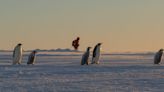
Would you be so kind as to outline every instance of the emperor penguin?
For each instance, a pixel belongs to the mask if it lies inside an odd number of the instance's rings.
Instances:
[[[13,65],[17,64],[21,64],[22,60],[22,56],[23,52],[22,45],[20,42],[14,49],[13,54]]]
[[[90,52],[91,47],[88,47],[85,53],[83,54],[81,62],[81,65],[87,64],[88,65],[89,64],[89,60]]]
[[[31,64],[33,65],[35,62],[36,54],[37,52],[35,50],[31,52],[28,58],[28,62],[27,63],[28,65]]]
[[[163,49],[160,49],[155,55],[154,60],[154,64],[159,64],[161,61],[163,53]]]
[[[100,52],[100,50],[102,43],[98,43],[95,47],[93,51],[92,64],[99,64]]]

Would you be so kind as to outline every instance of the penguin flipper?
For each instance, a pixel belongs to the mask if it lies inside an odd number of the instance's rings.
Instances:
[[[15,57],[16,49],[17,48],[14,48],[13,53],[13,57]]]
[[[97,56],[96,55],[96,50],[97,46],[96,45],[93,51],[93,57]]]

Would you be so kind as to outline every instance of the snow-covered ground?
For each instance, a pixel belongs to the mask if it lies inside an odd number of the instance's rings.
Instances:
[[[89,65],[81,66],[80,63],[82,53],[78,52],[56,52],[54,53],[50,52],[46,52],[38,53],[35,65],[26,66],[28,52],[25,54],[22,65],[12,65],[12,58],[11,52],[0,52],[0,92],[164,92],[164,60],[162,59],[161,65],[153,65],[153,54],[103,54],[101,57],[101,63],[98,65]]]

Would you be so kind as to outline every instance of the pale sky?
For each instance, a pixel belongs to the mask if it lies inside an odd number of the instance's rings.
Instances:
[[[161,48],[164,48],[164,0],[0,0],[0,49],[13,49],[16,44],[20,42],[23,44],[23,48],[26,50],[39,48],[42,49],[70,48],[72,40],[78,36],[81,37],[80,44],[80,50],[85,50],[89,46],[93,47],[99,42],[103,43],[102,47],[103,51],[110,52],[125,52],[132,51],[130,52],[147,51],[156,51]]]

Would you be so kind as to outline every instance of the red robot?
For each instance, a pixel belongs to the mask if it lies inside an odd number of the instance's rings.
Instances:
[[[76,51],[77,50],[78,50],[79,45],[79,41],[80,39],[81,38],[77,37],[78,38],[72,41],[72,45]]]

